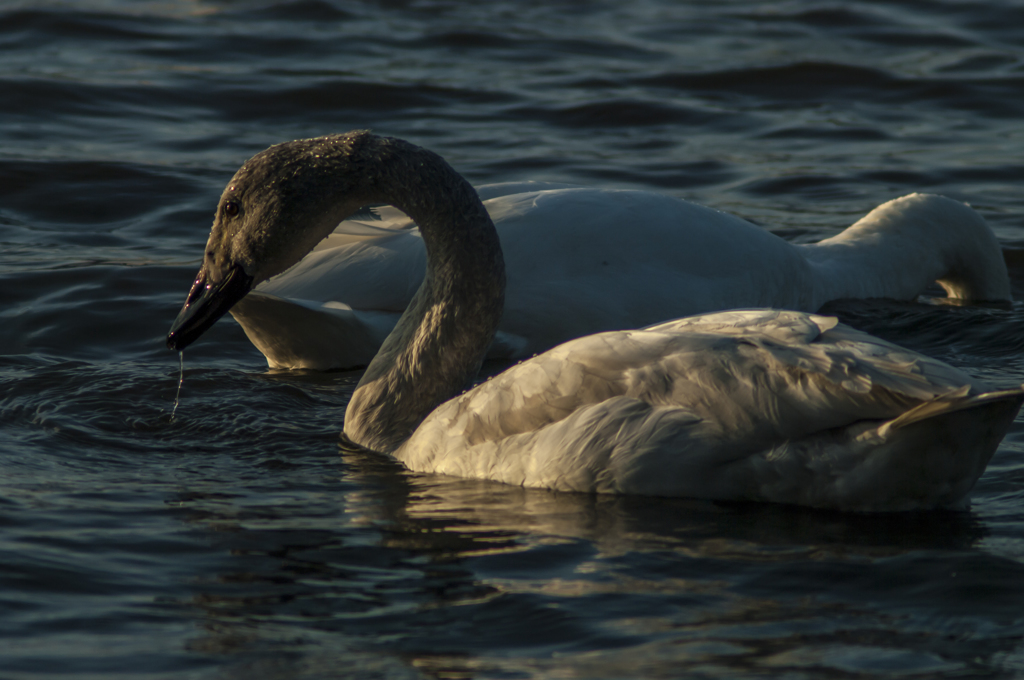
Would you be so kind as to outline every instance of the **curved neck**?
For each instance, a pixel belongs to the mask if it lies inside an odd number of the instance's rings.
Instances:
[[[505,273],[499,241],[493,224],[472,186],[436,154],[396,139],[367,136],[353,151],[368,203],[388,203],[402,210],[418,224],[428,253],[425,279],[390,335],[364,373],[347,408],[343,432],[355,443],[375,451],[392,452],[408,438],[424,418],[437,406],[467,388],[478,371],[499,323],[504,303]]]
[[[1006,266],[997,240],[980,215],[964,204],[937,195],[913,194],[883,204],[837,236],[802,247],[818,278],[819,306],[832,299],[882,297],[900,299],[913,299],[931,284],[938,282],[951,298],[980,301],[1007,301],[1012,299]]]

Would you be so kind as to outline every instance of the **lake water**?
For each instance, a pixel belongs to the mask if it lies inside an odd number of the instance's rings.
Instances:
[[[412,474],[385,459],[340,449],[341,414],[360,373],[271,372],[231,318],[222,320],[186,354],[181,405],[171,418],[180,366],[163,341],[196,272],[219,192],[243,160],[274,142],[366,127],[432,148],[475,184],[526,179],[655,190],[737,213],[792,241],[812,241],[835,233],[883,201],[914,191],[942,193],[973,204],[989,221],[1007,250],[1016,297],[1024,301],[1024,1],[594,1],[316,0],[4,0],[0,13],[0,679],[53,678],[817,678],[1018,677],[1024,675],[1024,421],[1018,420],[981,479],[969,511],[867,517],[772,506],[561,494]],[[1024,383],[1024,308],[953,307],[924,300],[839,305],[833,311],[854,324],[1003,385]]]

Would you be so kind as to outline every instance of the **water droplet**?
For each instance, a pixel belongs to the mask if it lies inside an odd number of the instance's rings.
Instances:
[[[179,375],[179,381],[170,419],[170,422],[174,423],[176,411],[179,405],[181,389],[183,384],[184,377],[183,370],[183,351],[179,351],[179,366],[180,370]]]

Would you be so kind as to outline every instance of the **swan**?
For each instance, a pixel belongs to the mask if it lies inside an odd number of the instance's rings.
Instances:
[[[558,490],[777,502],[856,511],[889,511],[961,506],[1024,401],[1024,388],[995,390],[955,368],[839,324],[834,318],[798,311],[742,310],[687,317],[637,330],[603,332],[569,341],[469,389],[499,326],[504,301],[505,273],[498,233],[474,189],[438,155],[403,141],[361,131],[275,145],[244,163],[222,193],[200,271],[168,335],[167,346],[181,352],[259,283],[295,264],[343,220],[367,204],[388,203],[405,212],[419,225],[428,255],[424,277],[407,308],[363,374],[345,411],[343,434],[357,446],[391,455],[413,471],[461,476]]]
[[[952,299],[1010,301],[1010,283],[998,242],[982,218],[968,206],[943,196],[914,194],[887,202],[838,235],[807,246],[792,244],[740,218],[696,204],[648,192],[603,190],[548,183],[521,182],[482,186],[477,191],[498,231],[506,265],[507,281],[504,314],[487,356],[495,360],[528,357],[572,338],[607,330],[642,327],[670,318],[742,307],[776,307],[813,312],[835,299],[879,297],[912,299],[938,280]],[[271,368],[331,369],[368,365],[424,278],[426,256],[420,229],[401,211],[385,206],[343,222],[296,266],[260,285],[230,310]]]

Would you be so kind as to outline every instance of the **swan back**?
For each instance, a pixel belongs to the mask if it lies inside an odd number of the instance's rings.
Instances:
[[[738,307],[774,306],[811,311],[814,300],[814,273],[800,252],[785,241],[739,217],[701,205],[646,191],[579,188],[521,194],[494,199],[485,204],[500,228],[509,279],[502,331],[527,339],[534,353],[583,334],[640,327],[671,318]]]
[[[642,191],[600,190],[529,182],[484,186],[477,190],[498,229],[508,275],[505,311],[489,357],[514,358],[532,355],[571,338],[606,330],[640,327],[666,319],[730,308],[769,307],[814,311],[833,299],[879,297],[911,300],[938,280],[954,299],[1010,301],[1009,281],[998,242],[981,217],[968,206],[943,197],[917,194],[885,203],[839,235],[816,244],[795,246],[740,218],[689,202]],[[345,222],[298,266],[262,285],[232,311],[273,367],[333,368],[367,364],[409,301],[421,282],[427,261],[422,238],[413,221],[395,208],[379,208],[376,223]]]

